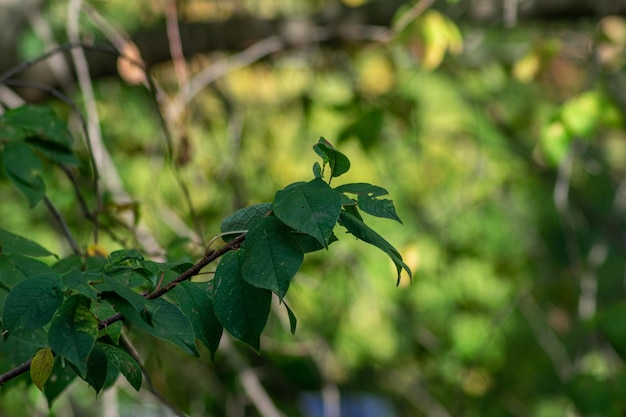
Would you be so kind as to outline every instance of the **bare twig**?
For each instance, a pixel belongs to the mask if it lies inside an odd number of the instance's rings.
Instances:
[[[67,223],[61,214],[56,207],[49,198],[48,196],[44,196],[44,202],[47,208],[61,229],[62,233],[75,254],[80,255],[81,251],[79,246],[72,234]]]
[[[188,73],[185,58],[183,54],[182,43],[180,35],[178,20],[178,14],[176,0],[166,0],[165,5],[165,14],[170,53],[173,63],[178,82],[179,88],[184,89],[188,80]]]

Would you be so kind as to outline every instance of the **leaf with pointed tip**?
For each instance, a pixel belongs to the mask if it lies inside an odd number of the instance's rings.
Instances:
[[[10,142],[5,144],[1,154],[4,170],[11,181],[22,194],[27,198],[30,208],[34,208],[45,196],[46,187],[41,175],[42,169],[42,163],[38,156],[32,151],[28,145],[22,142]]]
[[[214,312],[212,296],[212,292],[206,283],[202,283],[182,282],[172,290],[181,309],[192,323],[195,333],[196,338],[200,340],[210,351],[213,360],[222,336],[223,328]]]
[[[100,348],[104,353],[109,364],[110,364],[119,370],[121,374],[125,377],[133,388],[137,391],[141,388],[142,380],[142,372],[140,367],[136,360],[129,354],[123,350],[115,346],[101,342],[97,342],[96,346]]]
[[[289,306],[283,301],[283,303],[285,307],[288,314],[290,325],[290,330],[293,336],[295,333],[297,325],[297,319],[295,315]]]
[[[273,216],[258,219],[251,225],[246,237],[246,247],[244,259],[241,268],[241,275],[244,280],[255,287],[268,289],[277,294],[280,300],[285,296],[292,278],[300,268],[303,260],[303,254],[293,236],[292,230],[277,218]]]
[[[398,273],[397,282],[400,282],[402,269],[404,269],[412,279],[412,274],[410,268],[404,263],[400,254],[394,247],[381,236],[356,217],[345,211],[341,211],[340,224],[346,228],[349,232],[359,239],[364,241],[377,247],[387,254],[391,258],[395,265]]]
[[[55,255],[35,242],[18,235],[14,234],[3,229],[0,229],[0,254],[6,255],[13,254],[17,254],[26,256],[41,257]]]
[[[94,314],[90,311],[91,300],[83,295],[77,294],[69,297],[62,303],[51,322],[48,337],[49,345],[57,354],[66,358],[76,367],[82,378],[86,377],[87,371],[87,364],[98,333],[98,320]]]
[[[4,304],[3,321],[4,330],[10,333],[15,330],[21,329],[30,330],[43,326],[51,320],[56,310],[61,304],[63,297],[61,292],[60,275],[55,273],[46,273],[25,280],[19,283],[10,291]]]
[[[321,179],[317,178],[307,183],[301,183],[296,186],[288,187],[276,193],[272,208],[275,215],[284,223],[295,230],[315,237],[326,249],[340,214],[342,202],[342,194],[333,189]]]
[[[240,209],[226,217],[222,222],[220,228],[222,233],[248,230],[253,221],[261,217],[267,216],[271,209],[271,203],[261,203]],[[231,235],[225,235],[221,238],[226,242],[229,242],[237,237],[236,233]]]
[[[320,138],[319,142],[313,146],[314,151],[321,157],[322,157],[325,163],[328,163],[331,170],[331,177],[337,177],[347,172],[350,168],[350,161],[344,154],[338,151],[324,138]]]
[[[260,336],[266,324],[271,305],[271,291],[255,287],[245,282],[241,276],[241,265],[243,261],[245,250],[241,249],[236,251],[225,254],[215,272],[215,280],[213,301],[215,313],[221,323],[230,334],[252,347],[257,353],[260,349]]]
[[[384,199],[378,199],[378,197],[389,194],[387,190],[381,187],[366,183],[351,183],[339,186],[335,188],[338,191],[345,193],[356,194],[358,197],[358,207],[363,211],[373,216],[392,219],[397,221],[402,224],[401,220],[397,214],[392,200]]]
[[[30,375],[33,382],[38,389],[43,392],[43,387],[51,373],[54,365],[54,358],[51,349],[45,348],[38,351],[32,359],[30,369]]]

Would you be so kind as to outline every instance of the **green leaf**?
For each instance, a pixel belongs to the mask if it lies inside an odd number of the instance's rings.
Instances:
[[[245,255],[241,267],[241,276],[248,283],[256,287],[270,290],[277,294],[281,301],[289,288],[290,282],[301,266],[303,259],[303,253],[299,248],[298,243],[294,240],[292,230],[274,216],[257,219],[251,226],[246,236],[246,244]]]
[[[108,369],[108,362],[107,357],[102,349],[96,343],[91,351],[88,358],[87,371],[84,380],[90,384],[98,394],[102,389],[107,381]]]
[[[100,348],[104,353],[108,362],[120,371],[128,381],[133,388],[137,391],[141,388],[142,382],[142,372],[140,367],[136,360],[129,354],[123,350],[113,345],[97,342],[96,346]]]
[[[384,199],[377,199],[372,197],[361,195],[358,198],[358,207],[363,211],[369,214],[377,217],[388,218],[396,221],[402,224],[401,220],[397,214],[392,200]]]
[[[152,324],[152,317],[157,307],[153,301],[149,300],[126,286],[115,277],[112,277],[104,274],[102,278],[104,284],[98,285],[98,288],[106,288],[113,292],[118,296],[125,300],[139,315],[147,324]]]
[[[400,254],[394,247],[381,236],[356,217],[345,211],[341,211],[340,224],[344,226],[349,232],[359,239],[364,241],[377,247],[387,254],[391,258],[395,265],[398,273],[397,282],[400,282],[402,269],[404,269],[408,274],[411,279],[413,277],[409,267],[404,263]]]
[[[5,171],[9,178],[28,200],[30,209],[34,207],[42,200],[45,195],[45,184],[41,176],[42,166],[41,160],[33,153],[29,146],[21,142],[10,142],[4,146],[2,153],[2,161]]]
[[[51,323],[48,336],[50,347],[58,354],[68,359],[77,369],[82,378],[86,377],[87,373],[87,366],[91,352],[95,343],[95,339],[98,334],[98,320],[94,314],[90,311],[91,300],[83,295],[77,294],[69,297],[61,304]]]
[[[48,140],[66,148],[71,148],[72,142],[72,137],[65,123],[48,107],[42,106],[27,105],[17,108],[8,110],[0,119],[0,125],[5,126],[12,126],[20,133],[20,137],[14,137],[11,139],[25,139],[35,137]]]
[[[321,165],[320,166],[319,162],[315,162],[312,169],[315,178],[323,178],[323,171]]]
[[[10,254],[14,254],[37,257],[41,257],[55,255],[35,242],[18,235],[16,235],[3,229],[0,229],[0,254],[6,255]]]
[[[335,187],[335,190],[345,193],[355,194],[360,196],[364,195],[375,198],[380,196],[387,195],[388,191],[384,188],[367,183],[348,183],[350,184],[345,184]]]
[[[38,389],[43,392],[43,386],[48,379],[52,371],[54,364],[54,358],[51,349],[45,348],[47,349],[40,349],[32,359],[30,369],[30,375],[33,382]]]
[[[63,297],[61,293],[60,279],[60,275],[55,273],[48,273],[26,279],[18,284],[10,291],[4,304],[3,315],[3,323],[4,329],[10,333],[18,329],[32,330],[45,325],[51,320],[55,312],[61,304]]]
[[[310,235],[298,232],[292,232],[292,238],[297,245],[300,252],[305,253],[314,252],[325,248],[319,243],[318,240],[311,236]],[[338,240],[334,233],[332,233],[329,239],[328,243],[329,245]]]
[[[213,360],[222,336],[223,328],[214,312],[212,294],[208,289],[207,283],[200,283],[182,282],[174,288],[173,292],[181,309],[192,323],[196,336],[210,351]]]
[[[44,387],[44,393],[48,402],[49,407],[51,407],[55,399],[57,399],[62,392],[73,382],[77,375],[75,371],[71,367],[66,365],[63,359],[57,356],[51,374]]]
[[[16,330],[7,338],[0,338],[0,355],[6,361],[12,364],[20,364],[31,358],[41,349],[49,347],[48,344],[47,330],[43,327],[32,330]]]
[[[125,318],[138,328],[149,334],[172,343],[179,347],[185,352],[193,356],[199,356],[195,344],[195,332],[192,324],[180,308],[170,303],[163,299],[159,298],[151,301],[155,304],[155,308],[151,317],[151,324],[147,323],[137,310],[125,301],[121,299],[111,299],[110,302],[115,306],[116,310],[123,314]]]
[[[333,189],[321,179],[317,178],[309,182],[286,188],[276,193],[272,208],[275,215],[285,224],[298,231],[315,237],[326,249],[340,214],[342,201],[342,194]]]
[[[72,290],[94,300],[98,297],[98,292],[91,283],[100,280],[100,275],[92,272],[85,272],[78,270],[72,270],[61,276],[61,281],[65,288]]]
[[[224,219],[221,224],[220,229],[222,233],[229,232],[248,230],[253,221],[261,217],[267,216],[271,209],[271,203],[262,203],[240,209],[231,214]],[[231,235],[226,235],[222,238],[226,243],[237,237],[236,233]]]
[[[328,141],[323,138],[320,138],[318,143],[313,146],[314,151],[321,157],[323,158],[324,162],[328,164],[331,170],[331,177],[337,177],[347,172],[350,168],[350,161],[344,154],[336,150]]]
[[[101,321],[116,314],[117,310],[108,302],[105,300],[100,300],[96,303],[92,303],[91,310],[98,319],[100,321]],[[114,343],[119,343],[120,338],[123,326],[122,321],[118,321],[111,324],[104,328],[104,330],[108,336],[112,339]]]
[[[283,303],[285,307],[288,314],[290,325],[290,330],[293,336],[295,333],[297,325],[297,319],[295,315],[289,306],[283,301]]]
[[[144,266],[144,258],[142,254],[138,251],[133,249],[128,249],[126,250],[121,250],[115,251],[110,253],[107,260],[107,264],[104,269],[106,273],[107,272],[115,267],[123,266],[124,267],[140,268]]]
[[[246,343],[258,352],[260,348],[260,335],[265,327],[270,310],[271,302],[271,291],[255,287],[245,282],[241,276],[241,265],[243,261],[245,250],[241,250],[228,252],[221,260],[215,272],[215,281],[213,302],[216,315],[223,327],[236,338]]]

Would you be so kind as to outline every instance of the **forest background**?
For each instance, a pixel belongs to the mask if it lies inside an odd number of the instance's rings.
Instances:
[[[276,312],[262,337],[262,355],[226,338],[213,362],[206,350],[200,360],[186,356],[164,341],[129,335],[152,382],[138,393],[121,380],[97,398],[87,384],[77,382],[53,404],[52,415],[165,416],[180,410],[194,416],[323,416],[408,416],[623,416],[626,411],[625,233],[626,193],[625,76],[626,2],[499,0],[450,1],[282,0],[1,1],[0,73],[67,44],[44,61],[26,65],[0,85],[0,101],[4,109],[30,102],[51,106],[81,138],[78,113],[85,114],[112,163],[102,175],[108,193],[105,217],[119,235],[94,247],[90,227],[79,214],[70,183],[57,172],[44,166],[44,176],[54,183],[46,192],[66,218],[82,248],[106,252],[134,246],[180,259],[201,254],[224,217],[240,207],[271,200],[275,190],[310,176],[311,146],[321,135],[350,157],[355,168],[344,179],[386,185],[404,225],[370,219],[397,248],[415,275],[411,284],[405,275],[396,288],[394,265],[382,253],[341,236],[330,252],[308,256],[287,297],[298,318],[298,331],[292,336],[285,316]],[[3,174],[0,178],[0,227],[32,238],[56,254],[70,251],[42,204],[32,210]],[[0,412],[3,416],[48,415],[46,399],[26,376],[7,383],[0,392]],[[159,93],[147,89],[143,71],[103,46],[111,45],[135,63],[145,63]],[[12,363],[10,345],[1,341],[3,372]],[[84,44],[85,69],[77,68],[76,42]]]

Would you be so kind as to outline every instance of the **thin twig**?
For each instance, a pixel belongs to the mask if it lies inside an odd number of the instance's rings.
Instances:
[[[55,206],[52,202],[48,196],[44,196],[44,202],[47,208],[61,229],[62,233],[75,254],[80,255],[81,251],[79,246],[72,234],[70,229],[62,215]]]

